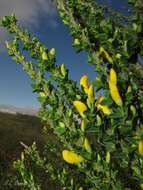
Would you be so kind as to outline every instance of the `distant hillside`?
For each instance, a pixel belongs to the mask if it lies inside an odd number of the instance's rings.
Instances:
[[[30,107],[28,107],[20,108],[15,106],[9,105],[0,105],[0,112],[9,113],[16,114],[17,113],[29,115],[37,115],[38,111],[38,109],[34,109]]]
[[[43,126],[38,117],[34,116],[27,115],[17,114],[4,113],[0,112],[0,155],[2,159],[4,159],[8,160],[12,158],[14,160],[19,154],[19,152],[24,148],[20,145],[20,141],[21,141],[28,145],[31,145],[33,141],[36,141],[38,146],[41,147],[45,142],[45,138],[46,138],[42,132],[42,128]]]
[[[38,117],[34,116],[27,115],[17,114],[4,113],[0,112],[0,189],[5,190],[23,190],[17,186],[15,186],[11,188],[7,185],[12,178],[12,177],[16,175],[15,170],[14,170],[12,165],[13,161],[19,158],[21,153],[22,152],[24,148],[22,147],[20,143],[21,141],[25,144],[29,146],[35,141],[39,151],[42,152],[43,148],[43,147],[48,140],[53,141],[53,139],[55,144],[55,137],[51,132],[47,135],[44,134],[42,128],[43,130],[43,125]],[[47,176],[45,176],[43,186],[47,187],[42,190],[46,190],[48,185],[50,190],[55,190],[55,185],[51,181],[47,179]],[[54,159],[50,153],[49,155],[52,161]]]

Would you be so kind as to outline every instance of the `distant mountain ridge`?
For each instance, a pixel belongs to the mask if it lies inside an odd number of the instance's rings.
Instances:
[[[23,107],[23,108],[10,105],[0,105],[0,112],[4,112],[8,113],[17,114],[18,113],[26,115],[37,115],[38,111],[38,109],[36,109],[29,107]]]

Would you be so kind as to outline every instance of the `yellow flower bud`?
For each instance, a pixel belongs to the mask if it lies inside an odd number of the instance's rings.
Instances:
[[[39,95],[42,97],[46,97],[47,96],[44,92],[40,92]]]
[[[64,64],[61,64],[61,73],[64,77],[66,74],[66,72]]]
[[[62,128],[65,128],[65,123],[61,122],[59,122],[59,126]]]
[[[79,39],[74,39],[74,45],[80,45],[80,43]]]
[[[83,86],[84,89],[88,90],[89,86],[88,81],[88,76],[87,75],[83,75],[80,80],[80,85]]]
[[[90,85],[87,91],[88,98],[91,104],[92,103],[94,102],[94,90],[93,85]]]
[[[143,140],[140,140],[139,144],[138,145],[138,149],[139,153],[143,156]]]
[[[100,126],[102,123],[101,117],[97,114],[96,116],[97,126]]]
[[[103,53],[109,63],[112,63],[113,62],[112,58],[108,53],[103,47],[100,47],[99,51],[101,55]]]
[[[83,120],[82,118],[81,125],[81,130],[84,132],[87,125],[87,119],[85,117]]]
[[[92,149],[90,144],[87,138],[85,138],[84,141],[84,147],[87,152],[92,153]]]
[[[118,59],[120,59],[122,55],[118,53],[114,56]]]
[[[72,164],[77,164],[83,161],[84,160],[83,157],[82,157],[74,152],[72,151],[67,150],[63,150],[62,154],[63,158],[67,163]]]
[[[89,108],[91,109],[92,105],[91,101],[89,99],[88,97],[86,102]]]
[[[78,112],[79,112],[80,115],[83,116],[83,113],[87,110],[87,106],[83,103],[80,101],[74,101],[73,104]]]
[[[79,100],[81,100],[81,96],[80,95],[76,95],[76,98]]]
[[[48,60],[48,57],[46,52],[44,51],[42,54],[42,59],[44,60]]]
[[[79,190],[84,190],[83,187],[80,187]]]
[[[111,153],[107,152],[106,157],[106,161],[109,165],[110,161],[110,154]]]
[[[10,47],[10,46],[7,40],[5,43],[6,48],[9,49]]]
[[[118,106],[122,106],[123,104],[122,100],[117,87],[114,83],[110,83],[109,81],[109,87],[111,96],[114,101]]]
[[[102,111],[104,114],[109,115],[111,114],[111,109],[108,107],[110,106],[104,105],[99,104],[106,98],[103,96],[99,96],[97,99],[97,100],[96,104],[98,109],[102,110]]]
[[[136,112],[136,108],[132,105],[131,104],[130,109],[132,112],[133,116],[135,116]]]
[[[132,90],[131,86],[128,86],[127,91],[127,93],[130,93]]]
[[[55,48],[51,48],[49,53],[50,53],[51,56],[55,56]]]
[[[101,161],[101,157],[98,153],[97,156],[97,161]]]
[[[117,83],[117,75],[114,69],[112,68],[110,69],[109,82],[114,84],[115,86]]]
[[[24,158],[24,152],[21,152],[21,159],[23,162]]]
[[[71,184],[70,182],[71,186],[73,186],[74,181],[72,177],[71,179]]]

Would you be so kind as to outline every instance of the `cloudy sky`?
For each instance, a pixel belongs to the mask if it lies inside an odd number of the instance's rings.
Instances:
[[[90,79],[94,79],[95,73],[93,67],[86,62],[86,58],[87,58],[85,53],[76,54],[73,48],[71,47],[73,40],[69,33],[69,31],[67,27],[63,25],[63,24],[57,13],[56,9],[49,0],[0,0],[0,16],[9,15],[12,13],[15,13],[18,19],[21,26],[28,29],[28,30],[49,48],[55,47],[57,54],[57,63],[64,63],[70,71],[70,78],[73,78],[78,81],[83,74],[88,74]],[[4,46],[4,41],[9,39],[11,37],[0,27],[0,104],[12,105],[20,107],[25,107],[30,106],[35,108],[39,106],[36,99],[36,95],[33,95],[31,87],[31,82],[23,71],[21,66],[15,64],[7,54],[6,50]],[[114,1],[116,0],[97,0],[103,3],[107,3],[112,6],[116,9],[126,11],[126,0]]]

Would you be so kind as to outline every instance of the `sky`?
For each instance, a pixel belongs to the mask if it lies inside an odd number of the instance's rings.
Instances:
[[[33,36],[37,37],[40,42],[41,42],[49,48],[55,47],[56,53],[57,64],[64,63],[69,70],[69,74],[70,78],[76,80],[79,85],[80,76],[87,74],[92,81],[96,76],[96,74],[93,66],[87,63],[87,57],[86,53],[82,52],[78,54],[75,51],[72,47],[73,39],[70,35],[68,27],[64,25],[59,17],[56,9],[49,0],[0,0],[0,16],[10,15],[11,13],[15,13],[18,19],[21,26],[29,30]],[[40,105],[36,98],[36,94],[33,94],[31,86],[32,82],[31,81],[23,70],[21,65],[17,65],[7,54],[7,50],[4,46],[4,41],[10,39],[9,34],[2,28],[0,28],[0,105],[11,105],[19,107],[27,107],[38,108]],[[127,11],[126,0],[114,1],[116,0],[98,0],[100,3],[107,4],[111,6],[117,10]]]

